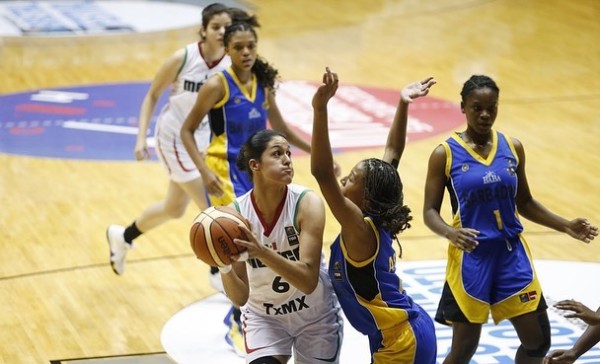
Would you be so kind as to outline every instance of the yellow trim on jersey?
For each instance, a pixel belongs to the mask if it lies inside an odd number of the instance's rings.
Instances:
[[[381,331],[382,337],[382,344],[380,349],[373,354],[373,364],[402,363],[414,363],[416,354],[417,346],[416,337],[413,329],[408,321],[404,321],[400,325]]]
[[[463,286],[462,271],[462,259],[465,252],[459,249],[452,244],[449,244],[448,251],[448,261],[446,271],[446,279],[459,307],[466,317],[471,323],[485,323],[488,321],[489,311],[489,304],[474,297],[468,294]]]
[[[511,137],[509,136],[505,133],[503,133],[508,145],[514,156],[518,165],[520,161],[519,162],[519,157],[517,153],[513,143]]]
[[[224,97],[216,103],[213,107],[213,109],[221,108],[228,100],[230,96],[230,91],[228,85],[227,79],[226,78],[222,72],[220,72],[216,74],[221,80],[223,84],[224,88]]]
[[[447,142],[446,143],[445,141],[440,144],[444,147],[446,154],[445,174],[448,179],[450,176],[450,171],[452,163],[452,154],[449,146]]]
[[[376,250],[374,255],[361,262],[356,261],[349,257],[346,249],[344,240],[342,235],[340,233],[340,245],[343,255],[347,262],[358,268],[363,267],[370,263],[375,259],[378,254],[380,245],[380,238],[378,229],[375,226],[370,217],[364,217],[364,222],[368,223],[371,228],[374,232],[376,237]]]
[[[231,67],[227,69],[227,71],[232,77],[232,78],[240,90],[246,97],[246,98],[252,102],[255,100],[257,92],[257,80],[256,76],[253,72],[252,75],[252,85],[250,94],[248,94],[248,91],[241,81],[240,81],[235,73]]]
[[[213,206],[226,206],[232,203],[236,199],[234,188],[229,176],[230,168],[229,163],[225,157],[223,158],[210,154],[206,156],[205,163],[221,180],[222,184],[221,186],[224,191],[223,195],[219,197],[208,194],[210,205]],[[218,138],[226,139],[225,132],[223,135],[215,137],[215,139],[220,139]]]
[[[497,134],[495,130],[491,130],[492,134],[492,147],[488,155],[485,159],[480,155],[473,150],[457,133],[450,136],[464,147],[467,152],[474,158],[484,165],[489,166],[494,161],[497,151],[498,147]]]

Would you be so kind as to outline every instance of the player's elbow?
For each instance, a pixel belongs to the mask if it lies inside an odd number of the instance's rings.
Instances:
[[[319,272],[317,272],[317,273],[313,275],[308,279],[303,279],[297,288],[305,294],[310,294],[315,291],[318,285],[319,281]]]

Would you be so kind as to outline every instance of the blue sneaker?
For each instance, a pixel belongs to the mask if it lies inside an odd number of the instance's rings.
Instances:
[[[225,336],[225,339],[228,344],[239,357],[245,357],[246,353],[245,350],[245,346],[242,328],[241,322],[234,319],[234,308],[232,305],[222,322],[229,328]]]

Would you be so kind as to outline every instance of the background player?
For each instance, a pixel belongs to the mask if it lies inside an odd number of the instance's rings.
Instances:
[[[191,198],[201,211],[207,207],[204,187],[198,170],[184,148],[179,135],[181,126],[194,103],[200,86],[212,75],[228,67],[231,62],[224,49],[223,38],[225,27],[232,24],[228,6],[215,2],[202,10],[202,25],[199,33],[201,38],[199,42],[192,43],[177,51],[165,61],[157,73],[141,105],[137,139],[134,151],[137,160],[150,159],[147,143],[147,132],[155,108],[159,98],[168,87],[173,86],[168,103],[163,107],[157,120],[156,131],[156,150],[160,160],[169,176],[169,182],[165,198],[149,206],[128,226],[110,225],[106,232],[110,250],[110,261],[113,271],[120,275],[124,273],[126,253],[132,246],[134,239],[169,220],[183,216]],[[201,125],[194,134],[194,140],[202,150],[208,145],[210,132],[207,120],[199,120]]]
[[[461,107],[467,121],[467,130],[454,134],[434,150],[430,157],[426,182],[423,213],[426,225],[435,233],[449,239],[446,279],[436,317],[438,322],[452,326],[453,334],[451,349],[444,363],[468,363],[477,349],[482,327],[487,322],[490,311],[495,324],[508,318],[517,332],[521,344],[515,355],[515,363],[541,363],[550,346],[550,326],[546,310],[547,308],[526,241],[521,234],[523,228],[518,215],[588,243],[598,234],[598,229],[583,218],[567,220],[551,212],[533,198],[528,185],[525,169],[525,153],[522,143],[492,129],[498,112],[499,88],[489,76],[474,75],[463,84]],[[439,214],[445,188],[448,189],[452,206],[452,224],[447,224]]]

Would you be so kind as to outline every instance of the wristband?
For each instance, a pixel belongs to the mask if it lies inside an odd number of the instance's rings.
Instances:
[[[219,266],[218,269],[221,274],[225,274],[229,273],[232,269],[232,266],[230,265],[226,265],[224,266]]]

